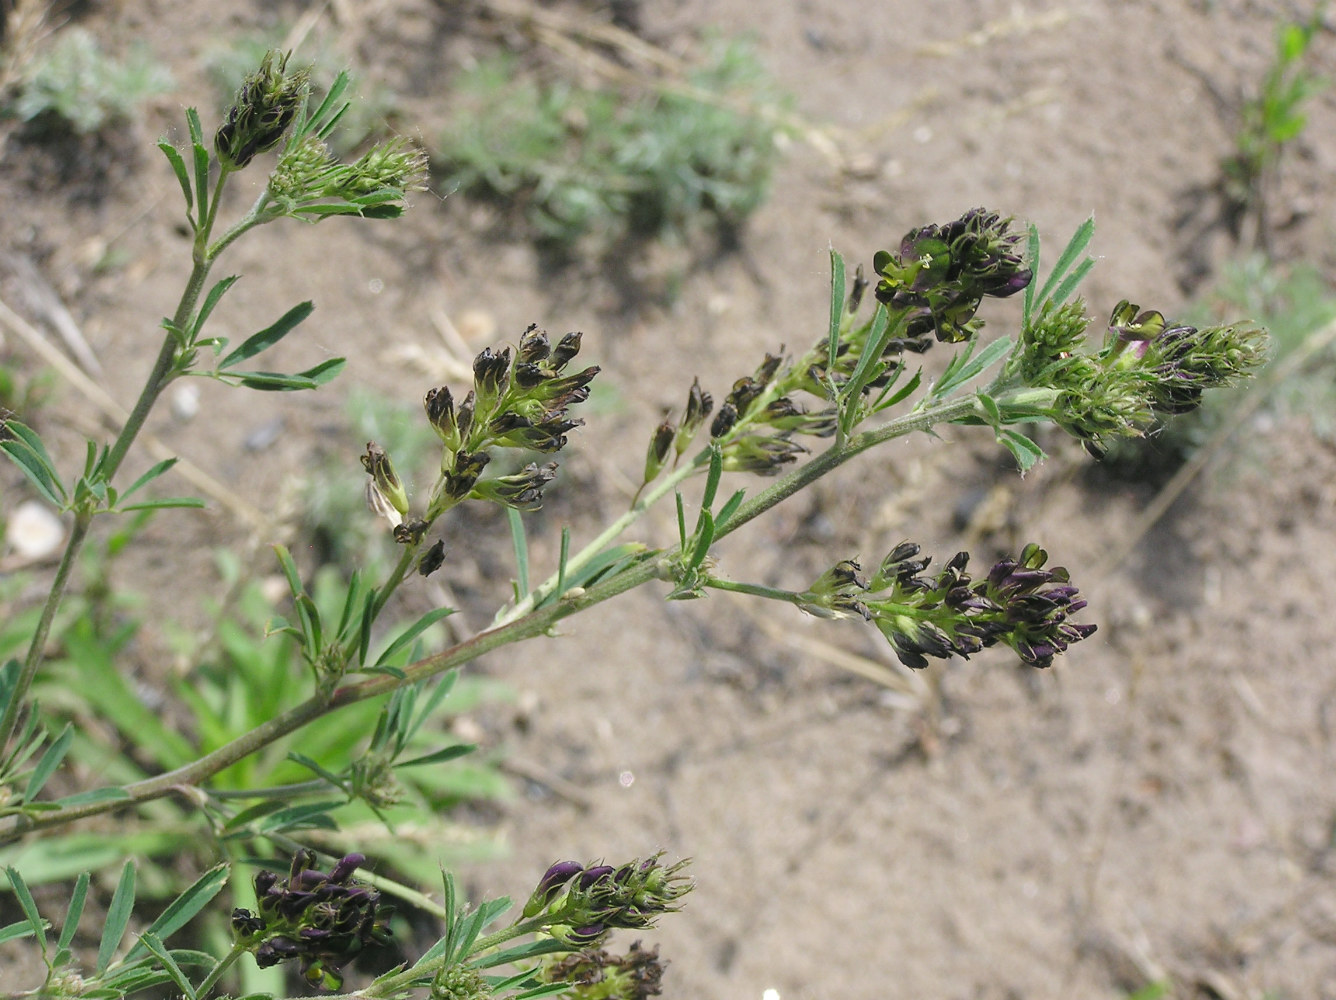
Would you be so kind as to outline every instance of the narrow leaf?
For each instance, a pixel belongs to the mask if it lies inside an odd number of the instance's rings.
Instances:
[[[124,959],[127,963],[136,959],[147,945],[149,939],[160,941],[169,937],[187,923],[205,907],[227,883],[230,874],[229,865],[219,864],[205,873],[175,899],[153,922],[141,937],[139,942]]]
[[[933,390],[933,396],[941,398],[977,377],[1012,351],[1013,346],[1009,337],[1001,337],[989,344],[954,370],[949,372]]]
[[[0,929],[0,944],[13,940],[20,939],[32,935],[34,932],[32,926],[27,920],[22,920],[6,926]]]
[[[727,522],[740,506],[745,497],[746,491],[741,489],[734,493],[719,511],[716,517],[716,525],[726,524]]]
[[[121,494],[121,498],[127,498],[148,483],[162,475],[176,464],[177,458],[170,458],[159,462],[138,478]]]
[[[1069,298],[1072,293],[1086,277],[1096,264],[1092,258],[1086,258],[1067,276],[1053,293],[1050,301],[1060,305]]]
[[[128,512],[165,509],[202,509],[206,507],[205,501],[195,497],[171,497],[144,501],[137,503],[118,507],[117,510],[124,513]]]
[[[1005,429],[1000,432],[999,439],[1010,452],[1017,462],[1019,469],[1022,473],[1026,472],[1046,456],[1043,450],[1032,440],[1028,436],[1013,430]]]
[[[1079,226],[1066,246],[1038,294],[1037,303],[1041,305],[1048,300],[1051,294],[1064,279],[1068,271],[1087,248],[1092,238],[1094,230],[1093,215]]]
[[[313,303],[309,299],[290,309],[273,324],[250,337],[221,360],[218,365],[219,371],[227,369],[258,354],[277,343],[310,315],[314,308]]]
[[[156,935],[149,931],[141,936],[137,949],[141,948],[151,952],[158,961],[170,979],[182,992],[186,1000],[197,1000],[197,995],[188,978],[180,968],[171,954]]]
[[[105,787],[75,794],[55,800],[55,804],[63,808],[98,803],[105,801],[130,800],[130,795],[124,788],[116,787]]]
[[[31,802],[41,790],[62,761],[68,750],[74,735],[71,725],[67,723],[59,736],[47,749],[31,774],[24,796],[25,802]]]
[[[448,608],[437,608],[425,614],[396,638],[377,659],[376,665],[381,665],[410,644],[423,632],[433,624],[454,613],[454,609]]]
[[[241,276],[233,275],[222,278],[211,287],[204,300],[190,328],[190,340],[194,342],[214,309],[224,295]]]
[[[443,762],[459,758],[473,752],[478,748],[475,744],[459,744],[454,746],[444,748],[425,755],[395,764],[396,768],[410,767]]]
[[[82,872],[77,878],[66,913],[58,941],[57,950],[62,951],[69,947],[77,931],[85,904],[90,878],[88,872]]]
[[[828,366],[833,370],[838,350],[839,336],[843,318],[846,292],[846,281],[845,264],[842,256],[832,248],[830,252],[831,268],[831,282],[830,313],[828,333]]]
[[[19,903],[30,928],[38,939],[44,956],[47,950],[46,933],[46,924],[42,919],[27,884],[17,870],[10,866],[6,866],[5,871],[10,887]]]
[[[135,868],[133,860],[127,860],[124,866],[110,905],[106,914],[103,932],[98,951],[96,970],[99,976],[106,972],[129,923],[133,908],[135,892]]]
[[[506,511],[511,537],[516,559],[518,589],[520,595],[526,595],[530,592],[529,581],[529,564],[527,542],[523,521],[518,511],[507,506]]]
[[[186,205],[187,215],[191,220],[192,228],[194,227],[193,212],[194,200],[187,168],[183,158],[175,146],[165,138],[160,138],[157,143],[158,147],[168,160],[180,184]]]
[[[1040,263],[1040,238],[1037,226],[1031,223],[1029,227],[1026,260],[1027,266],[1031,273],[1031,279],[1025,289],[1023,304],[1023,328],[1028,329],[1031,323],[1036,286]]]
[[[5,451],[49,502],[58,507],[64,507],[68,495],[60,482],[53,463],[39,436],[27,426],[12,418],[4,423],[5,429],[13,436],[0,442],[0,450]]]

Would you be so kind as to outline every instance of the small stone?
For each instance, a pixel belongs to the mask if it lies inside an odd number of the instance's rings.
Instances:
[[[45,505],[37,501],[29,500],[21,503],[16,507],[8,522],[6,537],[14,552],[25,560],[42,560],[57,552],[65,537],[65,527],[57,515]]]
[[[170,408],[173,415],[180,422],[188,422],[196,416],[200,407],[200,394],[198,386],[190,382],[177,384],[172,394],[170,402]]]

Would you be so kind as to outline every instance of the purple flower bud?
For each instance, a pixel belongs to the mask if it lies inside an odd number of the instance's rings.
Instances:
[[[524,907],[523,913],[526,918],[535,916],[557,898],[571,879],[584,870],[584,866],[573,860],[554,863],[543,876]]]
[[[586,869],[578,876],[576,883],[580,890],[588,890],[600,881],[612,875],[616,870],[610,865],[600,865]]]

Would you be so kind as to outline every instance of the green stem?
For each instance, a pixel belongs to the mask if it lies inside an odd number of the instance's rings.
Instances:
[[[197,785],[216,773],[324,715],[351,704],[390,693],[394,689],[431,678],[506,645],[547,633],[557,622],[665,575],[663,560],[650,555],[582,592],[574,592],[516,618],[517,607],[502,623],[448,649],[405,667],[402,678],[383,675],[339,688],[327,697],[316,695],[192,763],[161,775],[124,786],[128,798],[66,807],[36,814],[11,816],[0,820],[0,844],[28,831],[48,828],[164,796],[183,786]],[[748,501],[716,529],[716,539],[722,538],[856,455],[890,439],[976,413],[977,401],[972,394],[917,411],[851,438],[844,447],[834,447]],[[678,470],[637,506],[646,505],[691,473],[691,466]],[[601,544],[616,536],[605,532]],[[634,509],[616,523],[627,522]],[[533,604],[534,593],[524,603]]]
[[[21,671],[0,722],[0,753],[7,746],[18,720],[19,710],[36,676],[52,622],[64,595],[71,569],[86,538],[93,514],[76,513],[76,520],[55,578],[45,600],[39,624],[31,642]],[[178,343],[170,330],[164,338],[157,357],[134,406],[98,470],[104,482],[110,485],[165,386],[170,382],[177,357]],[[196,243],[192,271],[171,321],[175,330],[184,329],[192,317],[210,271],[211,259],[200,253],[200,246],[207,237],[227,173],[222,172],[216,185],[208,221]]]
[[[208,995],[226,972],[246,951],[241,945],[235,943],[229,952],[209,973],[196,989],[196,996],[201,1000],[206,1000]]]
[[[20,708],[41,664],[50,630],[79,551],[91,523],[92,514],[85,514],[76,518],[29,647],[19,674],[0,721],[0,755],[4,752],[19,720]]]
[[[376,981],[367,990],[353,996],[364,997],[368,999],[390,997],[394,991],[405,989],[427,977],[432,977],[449,964],[462,964],[450,962],[451,955],[443,955],[429,962]],[[540,916],[518,922],[477,940],[463,961],[492,950],[510,940],[539,931],[551,922],[551,916]]]
[[[754,584],[732,581],[712,577],[704,581],[704,586],[712,589],[775,600],[800,606],[803,602],[799,594],[790,591]]]

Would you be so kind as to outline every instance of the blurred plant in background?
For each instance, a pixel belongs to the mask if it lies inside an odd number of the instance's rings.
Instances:
[[[105,55],[93,35],[80,27],[69,27],[41,38],[15,69],[7,94],[0,94],[0,113],[40,125],[58,122],[77,133],[85,134],[135,118],[144,102],[171,89],[175,85],[169,72],[144,48],[132,48],[124,60]],[[11,48],[5,59],[14,59]]]
[[[727,237],[764,201],[779,154],[779,113],[787,103],[746,43],[715,38],[684,83],[628,95],[627,88],[591,88],[560,77],[549,79],[521,72],[518,58],[507,53],[488,57],[458,77],[449,120],[432,147],[433,170],[465,196],[495,201],[522,215],[537,236],[571,253],[588,236],[602,249],[624,238],[681,240],[710,223]]]

